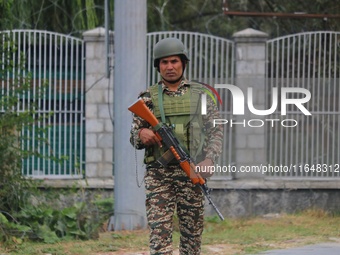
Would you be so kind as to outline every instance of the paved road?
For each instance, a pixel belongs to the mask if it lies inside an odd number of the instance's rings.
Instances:
[[[297,248],[293,248],[281,250],[274,250],[261,253],[259,254],[268,255],[339,255],[340,253],[340,243],[321,243],[323,244],[310,245],[302,247]]]

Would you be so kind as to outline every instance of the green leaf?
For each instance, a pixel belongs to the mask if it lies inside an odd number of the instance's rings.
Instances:
[[[76,209],[73,207],[68,207],[70,208],[66,208],[62,210],[62,215],[72,219],[76,219],[77,213],[77,209]]]
[[[37,232],[38,236],[44,243],[48,243],[50,244],[55,243],[59,241],[59,239],[55,232],[51,230],[49,226],[45,225],[40,225],[38,230]]]
[[[4,224],[8,223],[8,219],[1,213],[0,214],[0,223],[6,223]]]

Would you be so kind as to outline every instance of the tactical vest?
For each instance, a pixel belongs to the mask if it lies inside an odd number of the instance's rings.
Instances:
[[[191,84],[187,91],[183,95],[175,96],[169,96],[163,92],[162,85],[156,84],[150,87],[150,93],[153,104],[153,111],[157,119],[172,128],[174,134],[182,146],[183,149],[195,160],[201,159],[203,156],[202,149],[205,136],[201,111],[201,102],[200,98],[202,93],[202,86],[198,84]],[[157,145],[148,148],[145,152],[144,163],[150,164],[162,156],[165,151]],[[178,164],[176,160],[172,160],[169,164]],[[165,120],[162,120],[162,111],[164,111]],[[163,96],[161,101],[158,96]]]

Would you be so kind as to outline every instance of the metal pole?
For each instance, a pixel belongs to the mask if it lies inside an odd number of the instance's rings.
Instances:
[[[146,77],[146,0],[115,0],[114,23],[115,32],[114,35],[115,58],[114,71],[114,170],[114,181],[115,185],[114,190],[114,230],[120,230],[124,229],[129,230],[146,227],[145,204],[145,195],[144,188],[138,188],[136,180],[136,164],[141,172],[141,156],[136,162],[135,157],[135,149],[130,145],[129,140],[132,116],[127,107],[137,100],[138,93],[145,89]],[[139,179],[141,179],[142,173],[139,173]]]
[[[226,15],[233,16],[254,17],[270,17],[275,18],[273,17],[280,18],[315,18],[313,19],[320,18],[325,20],[330,19],[339,19],[340,15],[336,14],[311,14],[298,12],[294,13],[285,13],[265,12],[250,12],[234,11],[224,10],[224,14]]]
[[[110,67],[109,69],[110,63],[110,58],[109,41],[109,17],[110,13],[109,8],[109,0],[105,0],[105,39],[106,61],[106,78],[110,78]]]

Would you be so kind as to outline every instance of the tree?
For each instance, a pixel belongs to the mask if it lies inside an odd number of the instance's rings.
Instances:
[[[0,7],[3,7],[0,13],[0,20],[5,21],[0,23],[0,30],[23,29],[35,29],[46,30],[79,36],[80,36],[83,31],[104,25],[104,5],[102,0],[37,0],[33,1],[21,0],[0,0]],[[111,15],[113,12],[111,7],[111,9]]]
[[[234,32],[250,27],[256,29],[266,32],[272,37],[294,33],[307,31],[326,30],[340,30],[339,19],[311,19],[303,18],[295,19],[268,17],[244,17],[224,15],[222,9],[222,0],[189,0],[185,1],[165,0],[148,0],[148,25],[149,31],[170,30],[186,30],[198,32],[207,33],[224,37],[231,37]],[[340,13],[340,2],[329,0],[305,0],[289,1],[267,0],[245,0],[241,1],[233,0],[229,0],[228,3],[229,10],[236,11],[259,12],[274,12],[289,13],[300,12],[322,14],[336,14]]]
[[[182,30],[205,33],[230,38],[234,32],[250,27],[266,32],[272,37],[306,31],[327,30],[335,31],[340,29],[339,19],[309,19],[305,18],[295,19],[268,17],[244,17],[225,15],[222,9],[224,0],[147,0],[148,14],[148,32],[171,30]],[[21,29],[34,29],[47,30],[81,37],[82,32],[100,26],[104,26],[104,15],[105,9],[103,0],[37,0],[33,1],[23,0],[0,0],[0,30]],[[269,0],[227,0],[229,10],[234,11],[259,12],[272,12],[289,13],[300,12],[322,14],[340,14],[340,2],[331,0],[301,0],[291,1]],[[110,28],[113,29],[113,1],[109,0],[110,24]]]

